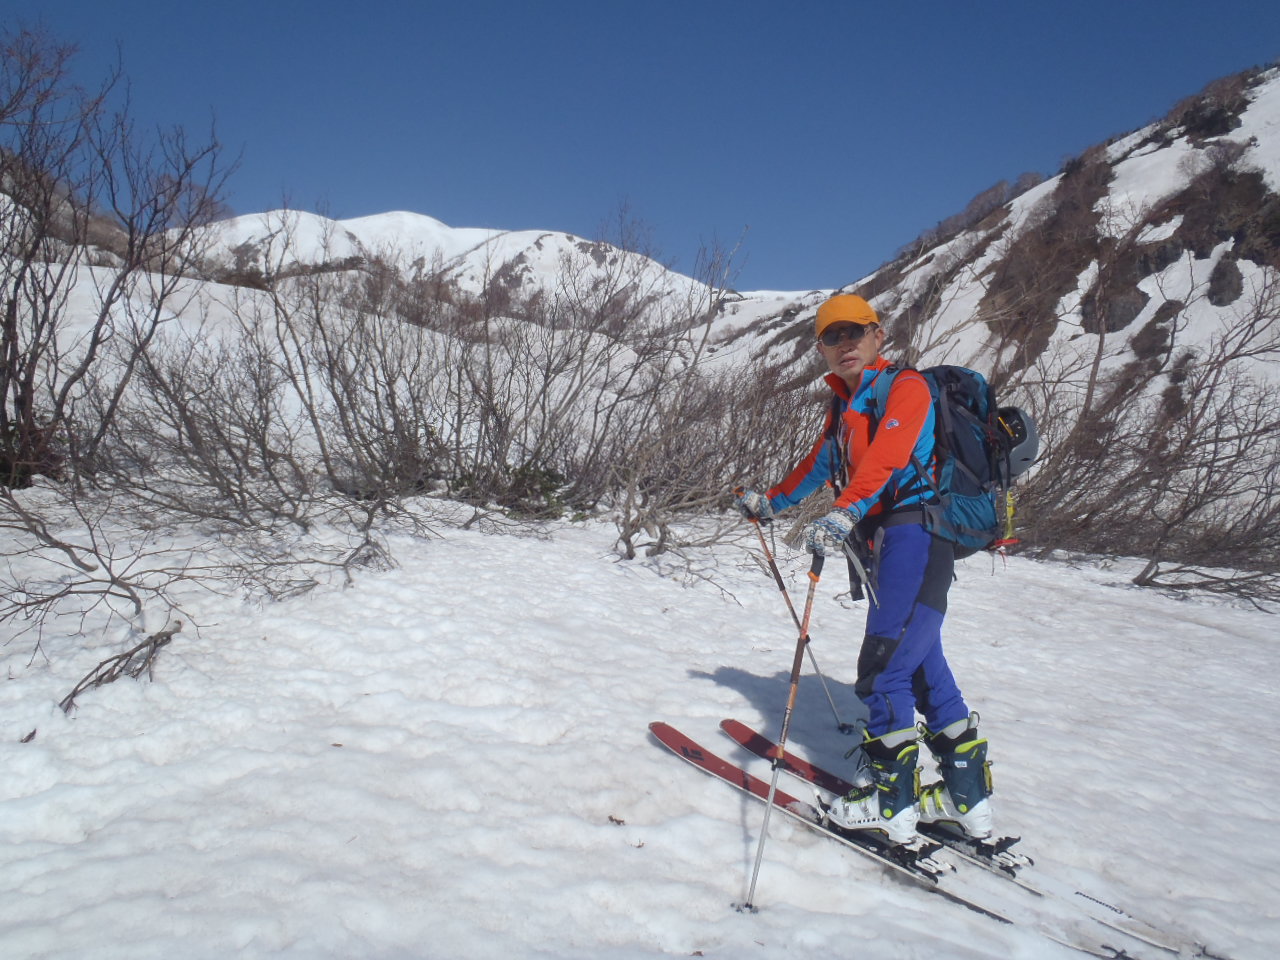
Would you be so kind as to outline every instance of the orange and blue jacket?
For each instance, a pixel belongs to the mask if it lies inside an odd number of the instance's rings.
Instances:
[[[843,379],[830,373],[825,379],[835,393],[822,432],[809,454],[781,482],[766,493],[775,512],[797,504],[825,482],[838,488],[834,507],[847,510],[856,521],[887,509],[920,502],[931,497],[931,488],[912,465],[912,456],[932,470],[935,416],[929,387],[919,372],[908,369],[887,371],[893,365],[882,357],[864,370],[859,386],[852,393]],[[878,427],[874,429],[871,413],[876,379],[882,376],[893,377],[884,410],[878,412]]]

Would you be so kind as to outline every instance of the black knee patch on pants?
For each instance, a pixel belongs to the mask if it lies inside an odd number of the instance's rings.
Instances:
[[[947,608],[947,597],[954,575],[955,558],[953,545],[935,536],[932,541],[923,579],[917,601],[945,615]]]
[[[858,661],[858,677],[855,687],[855,692],[858,697],[864,699],[872,694],[875,681],[887,666],[900,644],[900,638],[891,638],[869,635],[864,638]]]

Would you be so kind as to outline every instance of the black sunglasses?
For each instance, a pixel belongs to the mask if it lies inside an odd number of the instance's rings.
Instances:
[[[845,342],[857,343],[877,325],[874,324],[839,323],[824,331],[819,338],[821,343],[829,347],[837,346]]]

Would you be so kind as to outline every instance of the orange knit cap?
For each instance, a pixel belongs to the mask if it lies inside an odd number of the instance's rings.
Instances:
[[[837,294],[824,301],[817,310],[815,335],[820,337],[825,329],[835,323],[848,322],[866,325],[879,322],[876,312],[866,300],[854,294]]]

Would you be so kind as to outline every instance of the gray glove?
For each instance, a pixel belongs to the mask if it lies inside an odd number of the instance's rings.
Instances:
[[[814,554],[822,557],[837,556],[842,553],[843,544],[852,532],[856,521],[849,511],[837,508],[832,510],[821,518],[807,525],[804,530],[805,549]]]
[[[747,520],[770,520],[773,516],[773,510],[767,497],[761,494],[751,491],[744,491],[735,498],[735,506]]]

